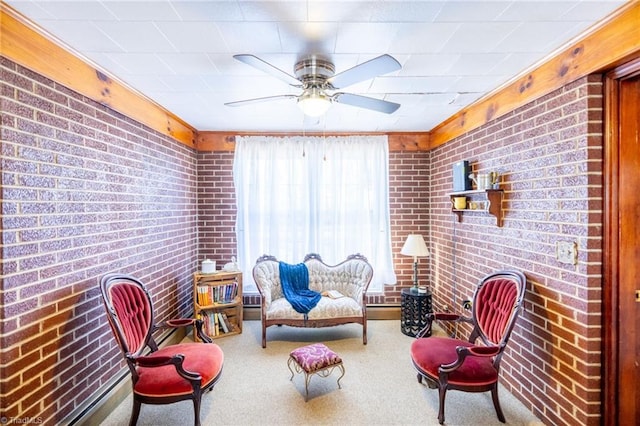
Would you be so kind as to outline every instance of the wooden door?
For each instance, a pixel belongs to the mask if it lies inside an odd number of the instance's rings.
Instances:
[[[604,347],[604,400],[605,406],[603,424],[636,425],[640,416],[640,304],[640,261],[640,60],[614,71],[607,81],[607,99],[606,103],[607,117],[605,151],[605,190],[606,196],[605,219]]]

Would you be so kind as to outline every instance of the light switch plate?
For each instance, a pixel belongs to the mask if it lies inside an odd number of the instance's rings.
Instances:
[[[556,257],[559,262],[567,264],[576,265],[577,263],[577,254],[578,256],[577,242],[557,241],[556,250]]]

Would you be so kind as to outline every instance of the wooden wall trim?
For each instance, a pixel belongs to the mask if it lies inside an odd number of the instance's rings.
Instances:
[[[597,29],[532,71],[515,80],[495,93],[460,111],[431,130],[431,149],[439,146],[514,110],[577,79],[596,72],[601,72],[625,62],[640,51],[640,2],[635,0],[622,7]]]
[[[199,151],[231,152],[235,150],[235,136],[241,136],[259,135],[266,136],[302,136],[302,133],[253,133],[239,132],[235,133],[208,131],[203,131],[198,133],[196,145],[196,149]],[[430,148],[430,136],[428,132],[420,133],[391,133],[387,134],[390,152],[409,151],[428,151]],[[328,133],[324,134],[304,133],[308,136],[350,136],[356,134],[377,134],[375,133]]]
[[[1,29],[0,46],[0,55],[65,86],[101,104],[109,107],[141,123],[190,147],[195,147],[196,130],[170,112],[111,78],[100,70],[91,66],[74,54],[56,43],[46,36],[29,21],[0,0],[0,25]]]
[[[618,407],[616,401],[618,390],[618,348],[619,330],[617,326],[617,319],[619,315],[618,284],[617,272],[619,265],[618,259],[619,233],[618,219],[619,215],[618,207],[619,203],[618,192],[619,185],[618,172],[619,168],[618,145],[619,137],[618,133],[619,119],[618,101],[619,97],[618,82],[615,78],[620,76],[607,75],[605,80],[604,107],[605,114],[604,127],[604,231],[603,300],[603,338],[602,343],[603,395],[602,399],[603,403],[604,418],[611,420],[612,424],[618,424]]]

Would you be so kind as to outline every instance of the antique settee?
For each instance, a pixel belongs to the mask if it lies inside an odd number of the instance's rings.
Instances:
[[[266,347],[266,329],[273,325],[284,325],[298,327],[324,327],[352,323],[362,324],[363,330],[363,344],[367,344],[367,327],[366,292],[373,275],[373,269],[365,257],[359,254],[350,255],[347,259],[337,265],[331,266],[324,263],[318,254],[307,254],[303,261],[308,271],[308,287],[322,295],[318,303],[306,315],[296,311],[284,295],[280,277],[280,262],[273,256],[265,255],[258,258],[253,270],[253,276],[261,297],[262,347]]]

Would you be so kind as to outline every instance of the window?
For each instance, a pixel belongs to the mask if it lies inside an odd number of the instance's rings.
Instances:
[[[396,284],[391,252],[388,185],[388,145],[386,136],[329,137],[236,137],[234,168],[234,180],[237,204],[236,234],[238,247],[238,260],[243,272],[251,271],[257,258],[264,254],[274,255],[280,260],[292,263],[300,262],[306,253],[319,253],[327,264],[336,264],[344,260],[349,254],[360,253],[368,258],[374,269],[374,276],[370,287],[370,291],[381,291],[383,284]],[[250,273],[245,273],[245,292],[257,292]]]

